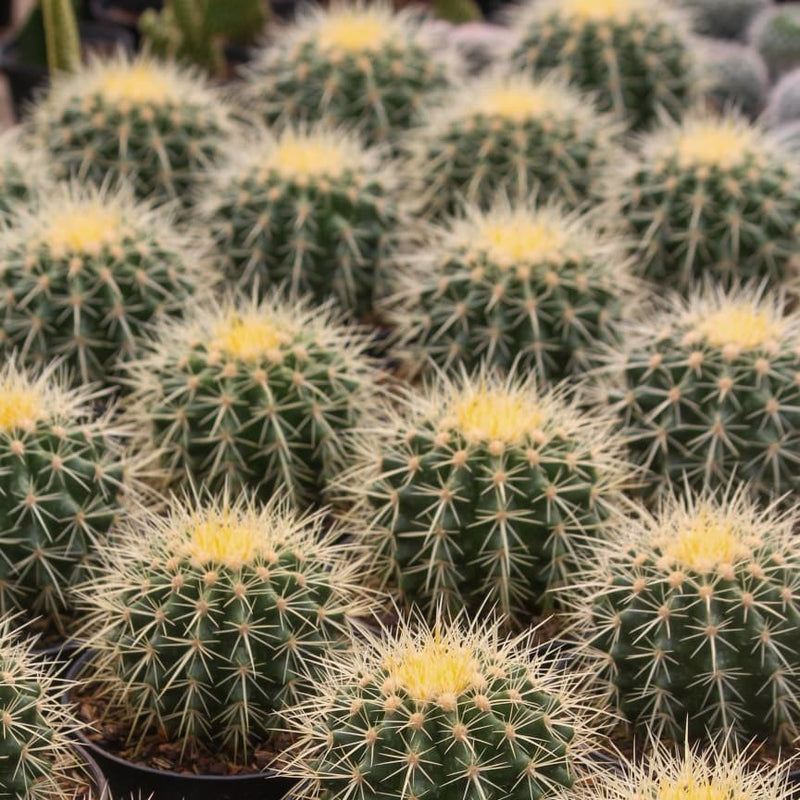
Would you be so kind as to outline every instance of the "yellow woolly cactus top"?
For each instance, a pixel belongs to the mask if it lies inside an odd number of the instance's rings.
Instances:
[[[100,93],[106,101],[115,103],[128,102],[132,104],[144,104],[149,103],[158,105],[180,100],[180,94],[178,88],[170,78],[170,74],[155,62],[137,61],[132,63],[119,62],[109,65],[107,69],[97,74],[96,91]]]
[[[353,144],[349,139],[335,136],[326,132],[319,132],[304,134],[290,132],[285,134],[268,150],[262,166],[268,171],[276,171],[288,178],[337,178],[346,170],[357,168],[360,162],[359,154],[355,153]]]
[[[751,556],[754,539],[752,531],[747,531],[744,527],[741,519],[710,508],[700,507],[693,515],[678,521],[675,527],[662,539],[660,548],[665,555],[680,565],[700,571],[711,571],[720,564],[732,564]]]
[[[483,90],[476,91],[465,108],[465,115],[472,116],[482,115],[519,122],[544,116],[550,116],[560,119],[567,118],[571,112],[570,98],[565,96],[563,89],[554,83],[536,83],[532,80],[518,76],[511,79],[502,79],[486,86]]]
[[[687,772],[679,782],[669,778],[662,778],[659,782],[655,796],[655,800],[732,800],[743,797],[739,787],[732,781],[727,781],[716,779],[703,775],[697,776]]]
[[[564,16],[585,21],[598,22],[606,21],[625,22],[634,14],[647,8],[647,3],[642,0],[559,0],[558,6],[560,13]]]
[[[268,359],[281,358],[281,348],[291,340],[292,332],[284,325],[279,325],[278,321],[263,314],[252,313],[246,314],[233,313],[216,326],[210,349],[249,362],[256,362]]]
[[[235,567],[251,563],[269,548],[269,532],[263,520],[227,510],[210,509],[205,513],[196,515],[189,527],[186,553],[192,558],[204,563],[216,563],[227,566]]]
[[[42,238],[53,250],[77,253],[94,253],[100,250],[102,246],[113,243],[118,237],[122,220],[120,209],[115,206],[104,206],[101,201],[94,198],[86,201],[76,201],[68,205],[63,211],[49,210],[49,215],[45,222]]]
[[[717,167],[721,169],[731,169],[744,163],[754,155],[761,153],[764,148],[757,131],[747,124],[733,117],[717,119],[699,119],[689,120],[665,139],[661,148],[661,155],[676,157],[682,167]]]
[[[502,267],[508,267],[517,264],[537,264],[545,262],[559,262],[563,260],[567,234],[566,230],[555,217],[539,215],[525,210],[516,210],[506,214],[489,215],[477,220],[471,240],[472,249],[485,253],[490,261]]]
[[[42,395],[34,386],[29,385],[12,375],[5,375],[0,381],[0,431],[5,432],[28,429],[47,415]]]
[[[697,330],[708,343],[716,347],[733,347],[743,350],[757,349],[781,337],[781,325],[769,311],[756,309],[750,304],[730,303],[713,313],[709,314],[697,324]]]
[[[392,24],[391,14],[381,7],[374,8],[366,7],[345,7],[337,8],[318,18],[314,37],[319,47],[326,52],[351,54],[370,53],[380,50],[391,40],[396,32],[396,26]]]

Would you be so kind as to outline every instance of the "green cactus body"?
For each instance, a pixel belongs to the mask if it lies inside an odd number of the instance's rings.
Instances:
[[[759,14],[754,21],[749,32],[749,40],[761,54],[774,77],[800,66],[800,3],[795,2],[776,7],[771,5]]]
[[[428,359],[446,371],[475,370],[482,362],[507,372],[515,365],[521,370],[535,370],[542,379],[553,381],[580,374],[598,364],[593,352],[600,343],[611,344],[619,341],[618,326],[625,306],[635,294],[623,245],[599,234],[587,219],[566,214],[556,208],[519,204],[498,203],[488,212],[468,208],[464,218],[451,220],[448,225],[431,229],[410,251],[396,284],[397,292],[389,304],[401,334],[402,347],[417,366]]]
[[[463,625],[439,621],[433,629],[417,623],[401,623],[400,631],[354,642],[354,651],[328,660],[326,673],[315,688],[317,694],[301,707],[286,709],[285,718],[300,734],[293,771],[306,779],[300,786],[304,796],[329,800],[347,795],[356,782],[363,800],[420,800],[470,798],[522,800],[540,800],[572,785],[584,766],[591,737],[589,699],[574,680],[581,671],[568,675],[556,669],[552,656],[530,652],[530,635],[510,640],[501,637],[495,624],[466,630]]]
[[[601,110],[614,112],[633,128],[641,128],[655,122],[659,111],[678,118],[692,95],[694,84],[693,67],[688,38],[688,18],[677,9],[659,0],[538,0],[523,7],[512,25],[521,32],[521,40],[511,57],[515,67],[535,72],[559,68],[576,86],[596,92]]]
[[[73,72],[78,69],[81,61],[81,47],[75,10],[74,0],[41,0],[46,40],[48,65],[51,76],[56,75],[61,72]]]
[[[44,615],[61,628],[61,617],[73,607],[72,589],[84,574],[85,567],[120,512],[122,491],[131,488],[127,461],[123,459],[118,442],[122,430],[112,426],[108,416],[92,421],[92,396],[85,392],[71,393],[63,390],[50,370],[34,381],[11,364],[0,375],[0,548],[0,613],[23,611]]]
[[[787,74],[780,80],[773,90],[768,107],[765,112],[765,117],[771,127],[777,127],[800,121],[800,67]]]
[[[199,747],[208,747],[237,763],[248,764],[255,746],[265,740],[277,710],[306,690],[314,659],[344,645],[350,618],[364,610],[362,593],[356,587],[357,560],[346,559],[343,547],[335,544],[336,531],[325,533],[322,513],[300,517],[278,498],[257,510],[246,496],[235,503],[172,499],[166,515],[142,510],[129,518],[118,537],[103,551],[101,563],[83,590],[94,632],[86,642],[95,652],[86,673],[104,689],[135,737],[157,731],[169,742],[182,745],[186,754]]]
[[[705,39],[702,44],[702,68],[707,81],[706,94],[718,112],[722,113],[731,108],[736,108],[749,118],[755,119],[765,107],[769,86],[769,75],[765,64],[757,52],[752,48],[732,43],[720,43]]]
[[[95,60],[72,75],[56,77],[50,91],[32,112],[34,129],[41,143],[65,176],[74,175],[99,185],[120,179],[130,180],[137,197],[153,201],[175,200],[187,207],[194,202],[194,194],[206,171],[224,152],[233,127],[229,113],[223,100],[193,72],[170,62],[159,62],[144,55],[130,61],[120,56],[107,61]]]
[[[754,16],[769,4],[769,0],[683,0],[683,4],[691,13],[694,30],[701,34],[715,39],[732,40],[739,40],[744,38],[748,27]]]
[[[390,171],[381,167],[379,154],[362,146],[353,136],[320,127],[300,132],[288,130],[275,137],[262,133],[255,141],[244,143],[231,159],[215,174],[205,207],[206,216],[229,273],[248,292],[271,289],[274,284],[282,283],[294,293],[310,294],[317,302],[334,296],[342,308],[359,318],[371,313],[376,294],[385,278],[383,274],[390,247],[390,231],[399,219],[395,196],[396,183]]]
[[[546,601],[545,592],[562,581],[579,559],[584,538],[601,535],[598,529],[617,497],[617,487],[625,471],[621,443],[610,431],[609,420],[601,415],[585,416],[560,392],[539,394],[532,383],[500,383],[484,377],[475,380],[432,385],[425,394],[408,398],[398,412],[388,411],[383,434],[363,437],[361,462],[341,482],[345,494],[353,501],[362,541],[385,585],[407,605],[415,604],[430,616],[441,605],[450,610],[465,608],[473,611],[488,602],[519,623]]]
[[[637,265],[642,277],[687,291],[698,279],[713,278],[727,283],[752,279],[784,282],[800,272],[800,171],[796,160],[778,143],[767,138],[760,129],[735,116],[713,117],[694,114],[680,125],[650,134],[643,142],[639,153],[609,179],[607,194],[614,214],[623,219],[634,242]]]
[[[20,132],[15,128],[0,136],[0,231],[4,225],[11,224],[12,212],[21,205],[25,205],[33,199],[41,187],[47,183],[48,172],[40,153],[26,149],[21,140]]]
[[[685,303],[678,302],[659,313],[650,310],[626,332],[626,353],[611,356],[609,371],[615,378],[603,402],[614,404],[625,427],[633,460],[649,469],[652,486],[728,486],[732,480],[750,480],[759,494],[777,496],[798,488],[797,461],[800,450],[800,317],[784,309],[782,300],[745,293],[708,292]]]
[[[274,41],[259,54],[246,75],[242,101],[247,108],[258,111],[270,126],[278,121],[311,122],[322,120],[356,127],[364,140],[370,143],[389,141],[396,144],[399,135],[413,124],[423,99],[444,89],[451,80],[445,65],[436,59],[419,23],[408,11],[394,12],[388,4],[381,2],[373,4],[335,5],[328,11],[314,8],[294,25],[277,33]]]
[[[119,365],[137,355],[143,338],[161,318],[180,316],[189,297],[216,281],[212,272],[202,267],[209,245],[197,234],[184,234],[175,229],[172,214],[136,203],[127,193],[98,192],[76,188],[55,192],[11,216],[11,229],[0,233],[0,334],[8,350],[14,348],[29,365],[45,365],[58,358],[66,363],[77,382],[95,381],[112,386],[119,380]]]
[[[535,80],[523,75],[509,76],[498,73],[481,78],[454,91],[440,108],[430,108],[427,123],[408,140],[413,157],[410,173],[417,184],[413,193],[418,199],[420,215],[427,216],[457,213],[465,201],[487,208],[501,189],[515,200],[536,192],[574,207],[599,196],[598,177],[615,153],[613,143],[618,132],[614,122],[595,111],[591,100],[553,76]]]
[[[165,465],[176,479],[187,478],[213,489],[251,487],[265,500],[281,488],[297,502],[313,501],[342,466],[345,432],[356,423],[374,388],[372,368],[363,353],[367,340],[338,324],[326,310],[281,302],[272,297],[260,305],[207,305],[197,307],[185,323],[164,326],[151,354],[132,365],[132,381],[138,388],[135,397],[142,428],[150,430],[151,445],[161,449]]]
[[[744,490],[722,500],[700,494],[679,502],[671,497],[651,516],[642,511],[640,516],[618,522],[620,530],[587,562],[589,574],[575,577],[586,595],[578,605],[586,643],[608,657],[604,673],[620,711],[635,724],[648,725],[654,733],[678,740],[686,735],[705,737],[707,732],[732,735],[746,742],[755,736],[772,736],[788,740],[796,737],[800,714],[797,658],[800,653],[800,557],[791,537],[797,516],[778,513],[773,506],[761,512],[744,499]]]

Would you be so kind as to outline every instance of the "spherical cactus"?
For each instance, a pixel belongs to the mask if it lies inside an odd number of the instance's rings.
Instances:
[[[450,78],[448,66],[436,57],[420,21],[407,11],[394,12],[386,2],[356,4],[334,3],[330,9],[314,8],[303,14],[293,26],[276,32],[273,41],[257,55],[247,74],[241,100],[248,109],[259,112],[268,123],[326,120],[356,127],[367,142],[396,141],[399,135],[413,124],[423,98],[436,94],[448,85]]]
[[[44,148],[65,173],[100,184],[119,178],[129,179],[138,197],[154,201],[175,200],[184,205],[190,205],[207,169],[225,151],[232,128],[231,117],[222,99],[195,73],[174,63],[157,61],[147,56],[139,56],[132,60],[119,56],[109,60],[94,60],[74,74],[65,74],[55,79],[49,93],[34,110],[32,119],[35,132]]]
[[[584,539],[599,535],[598,528],[617,499],[617,486],[627,477],[620,440],[611,432],[611,419],[601,414],[586,415],[560,390],[539,393],[533,381],[499,380],[481,374],[472,380],[440,381],[420,394],[407,396],[397,409],[387,407],[380,433],[362,435],[355,467],[339,481],[344,495],[353,504],[354,528],[372,561],[374,573],[406,605],[415,604],[430,616],[441,605],[452,611],[464,608],[474,611],[487,601],[520,623],[546,602],[545,593],[563,580],[579,559]]]
[[[405,269],[398,270],[395,296],[389,298],[403,347],[414,365],[429,360],[446,371],[473,370],[482,363],[508,371],[515,365],[522,370],[535,370],[540,377],[552,381],[582,373],[596,364],[592,354],[600,343],[612,344],[619,340],[618,327],[625,306],[633,300],[635,290],[623,244],[599,233],[588,218],[564,213],[558,207],[498,201],[487,213],[476,207],[467,209],[465,216],[428,230],[405,256]]]
[[[749,32],[749,39],[763,57],[774,77],[800,66],[800,3],[788,3],[779,7],[770,6],[758,15],[754,21]]]
[[[125,431],[112,424],[108,415],[93,420],[92,402],[97,398],[85,390],[67,391],[51,368],[35,378],[18,369],[12,360],[0,372],[0,546],[3,555],[0,561],[0,613],[23,611],[45,616],[61,629],[73,605],[72,589],[83,575],[87,563],[121,511],[121,493],[132,488],[128,462],[120,451],[120,435]]]
[[[607,195],[612,205],[612,214],[623,220],[632,238],[639,270],[644,277],[686,290],[699,279],[709,276],[726,282],[768,278],[779,283],[796,274],[800,266],[800,167],[778,142],[771,140],[757,127],[734,115],[716,117],[695,113],[681,124],[654,132],[642,141],[639,153],[608,177]]]
[[[19,621],[17,617],[0,618],[0,720],[0,796],[9,800],[54,800],[58,798],[86,797],[87,779],[86,766],[69,744],[80,727],[60,702],[62,691],[69,685],[43,668],[31,651],[36,641],[20,641],[20,629],[16,627]]]
[[[800,554],[792,535],[799,515],[777,511],[774,506],[759,510],[745,498],[745,487],[722,498],[705,492],[682,499],[666,498],[652,515],[642,509],[637,515],[617,521],[618,528],[586,562],[586,573],[574,576],[575,584],[564,594],[576,598],[578,625],[587,644],[605,656],[605,666],[601,672],[621,713],[635,724],[647,725],[649,731],[675,739],[712,733],[730,734],[746,741],[755,736],[795,739],[800,719]]]
[[[652,485],[726,486],[733,480],[751,480],[762,495],[780,495],[800,487],[796,466],[800,451],[800,314],[787,310],[781,297],[750,292],[720,292],[707,290],[685,302],[674,298],[659,310],[647,309],[626,331],[624,352],[610,355],[609,373],[614,377],[603,404],[611,402],[623,420],[634,460],[649,469]]]
[[[172,214],[136,202],[127,191],[101,191],[75,186],[54,190],[31,205],[12,214],[10,230],[0,231],[0,336],[7,349],[16,348],[25,362],[34,365],[48,364],[57,357],[67,363],[76,381],[114,384],[119,378],[119,365],[137,355],[143,338],[160,318],[181,316],[189,298],[215,281],[212,271],[202,268],[207,245],[198,233],[182,233],[175,228]]]
[[[707,82],[706,93],[715,109],[721,113],[733,108],[739,109],[743,114],[752,119],[756,118],[765,107],[769,85],[769,76],[766,66],[758,53],[752,48],[734,43],[718,43],[707,40],[702,43],[701,55],[699,59]]]
[[[536,79],[523,75],[506,75],[495,73],[463,85],[438,108],[429,108],[427,123],[408,140],[413,154],[411,169],[413,191],[423,216],[452,213],[460,210],[463,199],[487,208],[501,188],[513,197],[525,197],[536,191],[575,207],[599,194],[598,179],[602,170],[616,155],[614,144],[618,130],[613,121],[595,111],[592,101],[554,75]]]
[[[286,710],[286,720],[300,736],[293,765],[286,770],[304,778],[299,787],[305,797],[330,800],[356,795],[363,800],[432,800],[437,797],[527,800],[553,797],[583,774],[603,722],[582,682],[586,676],[577,666],[569,672],[559,669],[553,656],[533,649],[530,632],[512,640],[503,638],[492,622],[469,626],[437,620],[431,628],[416,620],[402,624],[398,631],[355,641],[353,651],[327,659],[325,675],[315,684],[315,693],[304,706]]]
[[[800,67],[785,75],[774,88],[770,98],[769,104],[765,112],[765,117],[771,127],[776,127],[800,121]]]
[[[29,202],[37,193],[42,184],[46,184],[49,176],[48,171],[41,154],[25,147],[18,129],[13,129],[0,136],[0,230],[4,224],[9,224],[12,211],[19,205]]]
[[[276,711],[304,690],[316,659],[330,649],[344,647],[351,619],[365,611],[365,594],[357,588],[358,561],[348,557],[346,547],[336,544],[337,531],[325,531],[323,513],[300,516],[278,497],[259,507],[245,493],[237,501],[173,498],[165,515],[143,510],[130,516],[120,528],[120,533],[103,551],[101,562],[83,590],[92,630],[85,643],[95,651],[86,670],[86,679],[98,684],[135,738],[152,732],[173,744],[181,744],[186,756],[205,746],[239,764],[248,764],[255,746],[267,738]]]
[[[691,13],[694,30],[701,34],[715,39],[732,40],[739,40],[745,37],[749,24],[758,13],[769,5],[770,0],[683,0],[683,4]]]
[[[662,112],[678,118],[692,95],[694,84],[693,66],[688,34],[689,18],[682,11],[659,0],[536,0],[521,8],[512,25],[521,32],[521,39],[512,56],[513,63],[520,68],[536,71],[558,68],[580,87],[597,92],[602,110],[613,111],[635,129],[647,126]]]
[[[390,233],[397,220],[396,181],[390,169],[382,167],[378,151],[364,148],[354,136],[331,129],[319,127],[301,131],[287,130],[275,137],[265,132],[236,148],[228,162],[214,175],[204,209],[229,275],[250,292],[284,282],[296,293],[310,293],[317,302],[333,295],[342,307],[360,318],[372,311],[375,294],[381,283],[390,249]]]
[[[345,435],[369,403],[375,384],[370,362],[363,353],[367,342],[359,333],[340,325],[326,309],[284,302],[272,296],[261,303],[207,303],[198,305],[184,322],[163,325],[149,354],[130,366],[132,382],[136,387],[132,415],[148,433],[150,445],[160,449],[167,472],[177,479],[189,479],[217,491],[228,485],[233,491],[249,485],[265,500],[280,488],[297,502],[313,502],[341,467],[345,456]]]

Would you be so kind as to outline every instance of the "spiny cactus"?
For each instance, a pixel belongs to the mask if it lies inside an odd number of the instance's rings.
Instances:
[[[398,184],[390,170],[382,166],[379,152],[362,146],[353,135],[325,127],[315,127],[304,131],[287,130],[276,136],[264,132],[235,146],[231,157],[212,178],[204,211],[229,275],[249,292],[255,287],[263,290],[283,281],[294,293],[309,293],[319,302],[333,295],[343,308],[360,318],[371,312],[377,290],[385,279],[383,275],[390,249],[390,233],[399,216],[395,196]]]
[[[421,393],[404,397],[397,408],[387,408],[379,433],[365,432],[360,438],[356,466],[339,481],[343,496],[353,503],[354,528],[372,561],[374,574],[407,605],[415,604],[430,616],[439,607],[474,610],[489,601],[519,624],[546,601],[545,592],[562,581],[580,558],[584,539],[600,535],[598,529],[617,499],[618,484],[627,476],[621,442],[611,431],[610,419],[601,413],[583,414],[563,390],[539,392],[531,378],[521,382],[512,376],[502,382],[482,373],[473,379],[440,380]]]
[[[142,339],[160,318],[180,316],[189,298],[215,281],[213,273],[202,265],[209,247],[198,234],[177,231],[172,214],[136,202],[127,191],[102,191],[73,186],[55,189],[10,216],[11,228],[0,233],[0,335],[7,349],[16,348],[26,363],[42,366],[57,358],[67,362],[76,380],[113,384],[119,377],[119,364],[137,355]]]
[[[19,618],[3,617],[0,622],[0,721],[0,796],[9,800],[49,800],[78,797],[81,784],[85,786],[88,778],[86,766],[69,744],[80,726],[61,703],[61,694],[69,685],[43,668],[31,650],[36,642],[20,636]]]
[[[72,589],[121,510],[121,493],[132,489],[129,462],[119,450],[123,430],[111,422],[110,413],[94,420],[92,404],[98,397],[86,389],[67,391],[51,367],[36,378],[21,370],[11,360],[0,372],[0,605],[0,614],[18,610],[46,616],[63,630],[63,619],[73,607]]]
[[[158,61],[143,55],[132,59],[119,55],[107,60],[94,59],[73,74],[56,77],[49,92],[33,111],[32,122],[39,141],[65,175],[76,174],[79,178],[102,184],[114,179],[129,179],[138,197],[154,201],[173,200],[190,206],[195,191],[205,172],[225,150],[233,126],[226,104],[197,74],[174,63]]]
[[[694,86],[693,64],[688,35],[689,17],[678,8],[660,0],[534,0],[521,8],[513,20],[512,28],[521,32],[520,42],[511,58],[516,67],[534,71],[560,68],[577,86],[596,92],[602,110],[613,111],[633,128],[641,128],[655,121],[660,112],[679,117],[692,94]]]
[[[609,118],[596,112],[591,100],[553,75],[536,80],[527,76],[495,73],[463,85],[449,96],[440,108],[430,108],[426,124],[409,138],[408,145],[414,155],[410,174],[416,178],[413,194],[417,199],[421,216],[458,212],[462,199],[487,208],[501,188],[514,198],[526,196],[536,191],[574,206],[598,195],[597,180],[602,169],[614,158],[617,127]]]
[[[765,112],[765,117],[771,127],[776,127],[800,120],[800,67],[785,75],[774,88],[770,98],[769,104]]]
[[[375,386],[370,361],[363,355],[367,340],[356,331],[343,327],[327,309],[282,301],[273,295],[260,304],[240,302],[204,303],[191,310],[184,322],[163,325],[149,354],[130,366],[135,388],[133,416],[161,454],[170,475],[203,483],[211,489],[253,487],[263,500],[282,488],[297,502],[313,501],[342,466],[345,452],[344,434],[354,425],[371,398]]]
[[[367,142],[396,141],[399,134],[413,124],[423,99],[442,90],[451,81],[448,66],[436,57],[419,20],[409,10],[394,12],[388,2],[350,4],[334,2],[329,9],[311,8],[302,14],[293,26],[275,32],[272,42],[260,52],[247,72],[242,101],[246,108],[259,112],[268,123],[326,120],[356,127]]]
[[[785,3],[779,7],[769,6],[756,17],[749,32],[749,39],[763,57],[774,78],[800,65],[800,3]]]
[[[715,39],[732,40],[740,40],[745,37],[748,27],[754,16],[769,5],[770,0],[682,0],[683,5],[690,11],[694,30],[701,34]]]
[[[316,659],[329,650],[345,647],[350,621],[370,606],[358,583],[358,561],[348,557],[347,547],[335,543],[337,531],[325,531],[323,512],[300,516],[279,496],[257,508],[255,500],[245,493],[237,501],[173,498],[165,515],[142,509],[129,517],[103,552],[101,563],[82,589],[89,618],[87,643],[95,652],[86,670],[87,680],[97,682],[129,727],[132,742],[147,733],[159,733],[165,741],[182,746],[185,755],[202,746],[214,748],[235,762],[247,764],[255,746],[266,739],[276,711],[308,689],[307,677]]]
[[[325,674],[315,684],[315,694],[302,707],[287,709],[284,716],[300,737],[295,749],[296,758],[286,771],[304,778],[298,790],[308,797],[323,800],[353,796],[366,800],[432,800],[437,797],[530,800],[550,797],[572,784],[588,763],[587,757],[603,721],[582,684],[583,670],[561,671],[550,654],[532,649],[530,631],[513,639],[503,638],[492,621],[466,626],[461,619],[451,623],[439,618],[431,628],[417,619],[379,637],[374,634],[355,641],[353,651],[327,659]]]
[[[701,46],[701,69],[707,82],[705,90],[715,109],[720,113],[732,108],[738,109],[749,118],[755,119],[765,107],[769,86],[769,77],[767,68],[757,51],[750,47],[728,42],[722,43],[705,40]]]
[[[26,147],[19,128],[9,130],[0,136],[0,230],[11,221],[12,211],[32,200],[42,186],[47,185],[48,170],[41,153]]]
[[[652,515],[642,509],[637,515],[618,520],[617,529],[585,562],[586,573],[574,576],[575,585],[564,592],[568,599],[582,592],[576,611],[578,627],[586,643],[607,657],[601,675],[608,680],[613,698],[624,716],[657,734],[679,739],[686,734],[703,737],[707,731],[731,734],[745,741],[754,736],[772,736],[786,741],[796,738],[800,713],[800,673],[797,666],[800,649],[800,553],[793,539],[793,528],[798,522],[797,512],[779,512],[774,505],[760,510],[746,498],[746,485],[721,497],[705,492],[680,499],[667,497]]]
[[[718,117],[696,112],[679,125],[655,131],[642,140],[639,153],[609,175],[607,194],[612,207],[610,213],[622,219],[634,241],[636,262],[643,277],[685,290],[702,277],[712,277],[726,282],[767,278],[776,282],[787,280],[800,270],[800,165],[779,143],[767,137],[760,128],[732,114]]]
[[[414,365],[430,360],[447,371],[477,368],[481,362],[508,371],[514,365],[523,370],[533,369],[541,378],[551,381],[582,373],[596,364],[592,353],[599,343],[613,344],[619,340],[617,328],[625,306],[632,301],[635,289],[622,243],[600,234],[588,218],[566,213],[556,207],[522,202],[513,205],[499,199],[488,213],[470,206],[464,216],[428,230],[409,252],[395,282],[397,293],[388,299],[392,316],[400,332],[402,345]]]
[[[614,377],[602,404],[612,403],[624,422],[634,460],[650,470],[655,486],[685,482],[697,489],[706,483],[726,486],[733,480],[751,480],[759,493],[776,496],[799,487],[796,464],[800,455],[800,314],[789,310],[781,296],[750,291],[719,291],[710,289],[693,295],[687,302],[673,297],[659,309],[645,309],[626,331],[624,352],[610,354],[609,374]]]

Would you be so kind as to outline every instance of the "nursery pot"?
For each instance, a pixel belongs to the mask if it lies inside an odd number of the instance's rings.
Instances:
[[[76,745],[74,749],[85,762],[91,779],[92,787],[95,791],[93,797],[96,800],[110,800],[110,796],[106,779],[94,758],[87,751],[85,747]]]
[[[79,731],[78,735],[82,746],[98,764],[106,780],[111,797],[140,797],[152,800],[279,800],[289,793],[297,783],[294,779],[278,776],[272,771],[228,776],[187,774],[166,770],[159,770],[124,759],[108,751]],[[85,653],[75,661],[66,677],[76,682],[93,653]],[[71,705],[72,701],[68,690],[62,699],[65,704]]]

